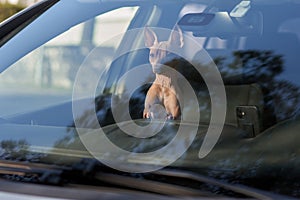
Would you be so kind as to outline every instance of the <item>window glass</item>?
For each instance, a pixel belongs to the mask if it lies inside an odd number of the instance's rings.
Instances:
[[[124,8],[118,9],[97,17],[95,25],[93,41],[96,46],[101,45],[105,42],[105,45],[110,46],[116,48],[119,44],[120,40],[116,42],[117,41],[113,42],[108,39],[110,39],[114,37],[114,40],[117,35],[124,32],[128,26],[130,22],[137,10],[137,7],[128,7]]]
[[[232,8],[208,9],[199,5],[190,4],[183,8],[181,12],[181,17],[186,14],[197,13],[214,13],[214,18],[211,23],[197,29],[195,26],[193,30],[186,27],[185,33],[195,39],[213,60],[221,73],[225,86],[227,98],[227,115],[226,119],[231,119],[233,123],[238,123],[238,114],[236,108],[247,104],[248,107],[242,109],[248,109],[252,106],[257,107],[257,117],[259,125],[264,130],[284,120],[290,119],[299,113],[300,100],[299,89],[300,84],[299,79],[299,68],[297,63],[299,63],[300,41],[300,30],[299,26],[300,20],[293,7],[293,12],[282,15],[277,15],[281,8],[280,6],[273,6],[272,8],[262,5],[257,5],[253,7],[243,16],[233,17],[229,18]],[[200,95],[209,97],[208,92],[199,87],[195,89]],[[202,101],[209,106],[203,106],[202,111],[209,111],[210,102]],[[195,55],[194,59],[202,60],[201,53]],[[185,51],[190,51],[189,44],[185,44]],[[227,23],[225,29],[222,28],[223,21]],[[201,80],[201,77],[199,77],[193,80]],[[204,67],[208,67],[200,63]],[[226,21],[225,18],[230,19]]]
[[[10,67],[0,75],[0,90],[2,95],[11,94],[19,96],[14,102],[10,102],[11,106],[6,103],[1,104],[2,109],[1,115],[13,114],[19,112],[26,111],[49,105],[71,99],[72,94],[73,85],[77,71],[88,54],[96,48],[99,52],[97,60],[91,68],[97,71],[104,68],[113,55],[113,53],[121,41],[122,37],[114,37],[115,35],[119,35],[125,32],[129,25],[137,10],[137,7],[123,7],[100,15],[83,23],[79,24],[53,39],[27,55]],[[95,75],[95,71],[90,71],[86,76]],[[110,40],[113,36],[114,40]]]

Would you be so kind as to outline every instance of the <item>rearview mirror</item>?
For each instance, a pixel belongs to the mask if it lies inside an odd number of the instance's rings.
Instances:
[[[219,12],[215,13],[192,13],[184,15],[179,21],[178,24],[183,31],[192,32],[194,36],[199,37],[213,37],[226,38],[232,36],[246,36],[261,35],[262,33],[263,22],[261,13],[257,12],[249,12],[243,17],[232,17],[226,12]]]

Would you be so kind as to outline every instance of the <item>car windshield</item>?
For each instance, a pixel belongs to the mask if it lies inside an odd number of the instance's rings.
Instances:
[[[109,167],[119,171],[133,174],[152,172],[167,167],[183,169],[227,182],[243,184],[275,193],[300,197],[299,182],[299,127],[300,85],[298,64],[300,56],[300,3],[295,0],[248,0],[212,1],[208,0],[162,1],[74,1],[61,0],[51,7],[30,23],[1,47],[0,52],[1,65],[0,84],[0,159],[67,166],[84,158],[94,158]]]

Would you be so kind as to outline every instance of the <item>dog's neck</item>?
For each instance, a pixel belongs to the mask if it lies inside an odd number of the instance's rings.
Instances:
[[[171,88],[172,86],[177,85],[177,79],[178,79],[176,75],[172,74],[164,75],[166,74],[156,74],[156,77],[154,82],[157,84],[158,84],[163,87],[167,88]]]

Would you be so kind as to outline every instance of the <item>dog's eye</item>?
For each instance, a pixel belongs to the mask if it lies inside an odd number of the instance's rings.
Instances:
[[[155,56],[154,53],[150,53],[149,56],[151,58],[153,58]]]

